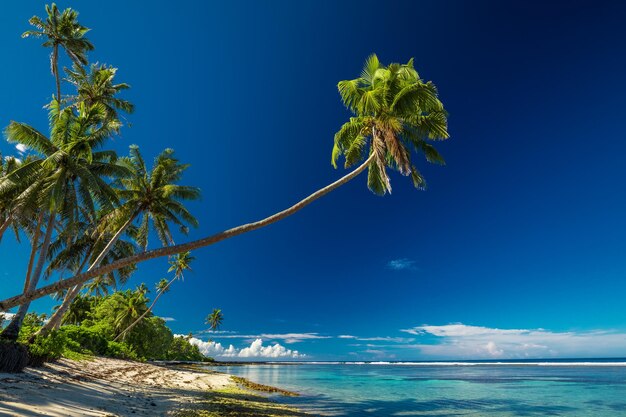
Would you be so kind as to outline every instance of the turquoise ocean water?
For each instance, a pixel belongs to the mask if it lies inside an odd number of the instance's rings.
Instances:
[[[361,416],[596,416],[626,416],[626,359],[613,360],[580,360],[503,363],[488,362],[398,363],[349,363],[265,364],[219,367],[213,369],[245,377],[255,382],[297,391],[302,395],[296,398],[276,397],[278,401],[293,405],[317,415],[352,417]]]

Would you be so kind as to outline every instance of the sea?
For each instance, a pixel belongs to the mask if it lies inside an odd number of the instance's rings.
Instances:
[[[336,362],[270,363],[209,367],[215,370],[241,376],[258,383],[275,386],[300,393],[298,397],[274,396],[277,401],[297,407],[314,415],[351,417],[364,416],[570,416],[583,417],[626,416],[626,358],[612,359],[579,359],[503,361],[433,362]]]

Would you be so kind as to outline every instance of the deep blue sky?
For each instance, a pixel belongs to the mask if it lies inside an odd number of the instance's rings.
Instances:
[[[119,67],[118,78],[133,85],[126,97],[137,105],[131,124],[113,146],[122,152],[134,142],[150,157],[171,146],[183,161],[192,163],[184,182],[202,187],[203,201],[189,205],[202,224],[189,238],[200,237],[280,210],[343,174],[329,165],[333,134],[350,115],[338,98],[336,82],[357,76],[367,55],[375,51],[384,63],[414,59],[421,77],[435,82],[448,112],[451,140],[438,145],[447,161],[447,167],[419,165],[430,185],[426,192],[415,191],[407,178],[392,174],[393,195],[380,198],[368,192],[364,175],[288,219],[264,229],[197,251],[194,270],[158,303],[157,314],[176,319],[169,323],[176,332],[200,334],[206,314],[215,306],[223,310],[229,338],[212,338],[239,349],[262,335],[264,345],[277,343],[306,354],[308,359],[414,359],[436,357],[615,355],[626,354],[626,310],[622,299],[626,288],[626,196],[625,133],[626,61],[624,57],[626,7],[604,2],[414,2],[219,2],[131,2],[116,0],[104,2],[59,2],[59,7],[75,6],[97,49],[89,58]],[[42,108],[54,90],[47,53],[37,40],[19,38],[32,14],[43,15],[43,2],[30,0],[4,4],[0,38],[2,48],[0,126],[14,119],[46,128],[46,115]],[[29,247],[7,239],[0,244],[1,298],[19,293]],[[574,336],[573,352],[552,341],[532,340],[539,350],[523,350],[524,339],[500,340],[496,329],[545,329],[549,337]],[[132,283],[158,281],[166,272],[165,259],[142,264]],[[595,348],[588,337],[604,330],[610,340]],[[440,326],[463,322],[452,334],[446,326],[402,332],[423,325]],[[460,329],[474,329],[485,326],[474,339]],[[14,153],[14,146],[1,142],[0,152]],[[53,305],[46,301],[36,305],[41,312]],[[413,340],[357,340],[405,337]],[[420,344],[440,346],[434,353]]]

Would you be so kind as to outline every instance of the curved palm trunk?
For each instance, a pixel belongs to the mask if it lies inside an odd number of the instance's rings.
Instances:
[[[81,284],[75,285],[66,296],[62,304],[52,316],[50,320],[34,335],[45,334],[54,329],[58,329],[60,327],[63,317],[76,297],[77,297],[84,285],[82,282]],[[102,261],[122,235],[126,229],[130,226],[136,217],[134,213],[129,219],[116,233],[107,244],[94,261],[89,267],[87,271],[88,272],[99,266]],[[82,270],[82,266],[79,270]]]
[[[375,157],[373,152],[364,163],[348,174],[327,186],[315,192],[294,205],[286,209],[261,220],[229,229],[208,237],[187,243],[164,247],[131,256],[92,270],[38,289],[0,301],[0,311],[5,311],[10,308],[83,283],[94,277],[134,264],[157,258],[184,252],[211,245],[226,239],[267,226],[285,218],[295,213],[309,204],[348,182],[365,170]]]
[[[134,327],[149,313],[150,313],[158,300],[169,288],[174,281],[178,279],[178,277],[174,277],[173,279],[169,281],[167,285],[159,292],[148,309],[139,317],[124,330],[119,334],[115,337],[114,341],[117,341],[127,333]]]
[[[34,272],[30,279],[28,290],[33,291],[36,287],[42,272],[44,266],[54,228],[56,213],[54,209],[49,215],[49,217],[46,228],[46,233],[39,253],[36,267]],[[13,341],[17,340],[23,321],[30,306],[30,301],[20,304],[20,307],[11,322],[0,335],[4,339]]]

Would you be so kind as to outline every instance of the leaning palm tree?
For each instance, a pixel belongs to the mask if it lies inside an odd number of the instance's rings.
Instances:
[[[270,225],[295,213],[314,201],[353,179],[368,169],[368,186],[374,192],[381,195],[392,190],[387,168],[394,169],[405,175],[410,175],[415,186],[422,190],[426,183],[411,159],[411,151],[422,153],[428,162],[443,163],[443,159],[430,142],[448,138],[446,113],[433,83],[423,81],[414,69],[412,60],[405,64],[381,65],[376,56],[372,55],[367,60],[360,78],[339,82],[338,87],[344,103],[355,115],[337,132],[331,160],[334,166],[342,155],[348,168],[366,159],[352,171],[333,183],[315,192],[289,208],[258,221],[241,225],[195,241],[152,250],[138,254],[92,271],[59,281],[46,287],[0,301],[0,311],[84,282],[95,276],[118,268],[156,258],[192,250],[211,245],[226,239]]]
[[[223,313],[222,315],[221,309],[213,309],[212,313],[207,316],[204,323],[209,325],[211,330],[217,330],[220,328],[223,321]]]
[[[424,188],[425,181],[412,162],[411,151],[424,154],[429,162],[443,164],[444,160],[429,142],[435,140],[443,140],[448,138],[447,125],[447,115],[437,95],[437,90],[432,82],[423,82],[414,68],[412,59],[406,64],[392,64],[386,67],[381,65],[376,55],[371,55],[367,60],[360,78],[340,82],[338,86],[343,102],[356,115],[344,124],[336,135],[331,162],[336,167],[340,155],[345,157],[345,167],[349,168],[369,156],[368,175],[368,187],[375,193],[381,195],[392,191],[387,168],[395,169],[405,176],[411,176],[414,184],[417,188]]]
[[[75,65],[87,65],[87,60],[86,53],[94,49],[93,45],[85,36],[89,29],[79,24],[77,20],[78,14],[75,10],[68,8],[61,12],[56,5],[57,4],[45,5],[47,16],[45,21],[36,15],[32,17],[28,22],[37,30],[30,30],[23,33],[22,37],[43,37],[47,39],[43,44],[44,47],[52,47],[52,52],[50,58],[51,72],[55,78],[57,95],[56,99],[60,104],[61,100],[60,74],[58,69],[59,49],[61,46]]]
[[[176,255],[170,262],[170,267],[168,272],[174,272],[174,277],[168,281],[167,279],[162,279],[156,284],[157,295],[147,310],[132,323],[113,340],[116,341],[121,337],[123,337],[145,317],[150,313],[151,313],[156,303],[162,295],[168,291],[172,283],[176,280],[181,280],[184,278],[183,274],[185,270],[191,270],[191,263],[195,258],[191,256],[189,252],[185,252]]]

